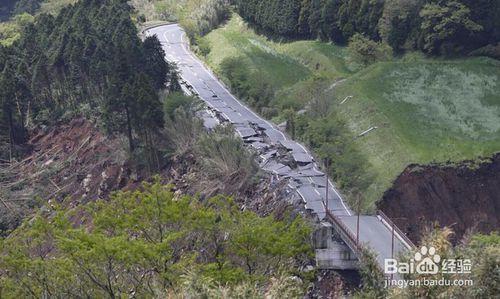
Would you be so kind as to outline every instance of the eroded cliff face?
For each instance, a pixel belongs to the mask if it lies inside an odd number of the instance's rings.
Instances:
[[[459,165],[453,164],[440,164],[424,166],[420,165],[410,165],[395,181],[392,188],[385,192],[382,200],[377,204],[378,208],[388,215],[414,242],[418,243],[421,235],[425,228],[437,224],[450,227],[455,231],[454,242],[458,242],[467,231],[482,232],[487,233],[500,228],[500,153],[496,155],[479,163],[465,162]]]

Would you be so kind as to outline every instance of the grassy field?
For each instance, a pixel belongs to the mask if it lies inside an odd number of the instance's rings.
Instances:
[[[331,102],[331,107],[346,121],[359,148],[368,159],[370,165],[366,165],[365,173],[375,177],[374,182],[364,192],[371,208],[396,177],[408,164],[465,160],[489,155],[500,150],[500,62],[492,59],[476,58],[453,60],[433,60],[414,54],[388,62],[380,62],[365,68],[351,62],[346,49],[332,44],[315,41],[275,42],[254,33],[238,16],[234,16],[225,26],[213,31],[204,38],[211,45],[211,53],[204,59],[218,73],[222,61],[229,57],[238,57],[247,61],[253,70],[269,78],[276,91],[274,103],[278,108],[283,100],[300,102],[294,107],[306,107],[315,89],[323,89]],[[379,128],[359,139],[355,136],[371,127]],[[339,104],[347,96],[354,96],[349,101]],[[346,80],[334,85],[340,78]],[[325,80],[330,83],[326,85],[334,88],[325,87]]]
[[[500,150],[500,63],[491,59],[474,58],[465,60],[439,61],[420,59],[409,62],[402,61],[379,63],[357,73],[337,88],[337,96],[342,99],[349,95],[355,96],[338,108],[347,120],[353,132],[361,132],[376,125],[379,129],[358,140],[362,148],[368,154],[377,178],[370,191],[379,195],[389,186],[391,182],[408,164],[465,160],[489,155]]]

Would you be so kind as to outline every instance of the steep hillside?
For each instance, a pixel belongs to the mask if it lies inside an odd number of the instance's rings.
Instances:
[[[62,124],[49,128],[38,128],[30,132],[30,139],[24,146],[26,153],[23,160],[10,164],[0,164],[0,235],[5,234],[19,225],[25,216],[29,215],[40,206],[46,208],[54,204],[60,204],[68,210],[87,203],[106,199],[112,191],[136,189],[142,181],[151,180],[154,174],[148,170],[146,166],[131,159],[127,151],[127,143],[124,137],[119,138],[106,136],[92,123],[82,118],[77,118],[66,124]],[[301,199],[296,195],[290,194],[285,180],[277,181],[264,174],[255,175],[255,169],[246,168],[248,178],[244,176],[243,170],[235,171],[229,166],[230,175],[210,176],[201,164],[210,159],[217,159],[214,153],[201,153],[191,149],[185,152],[175,152],[156,174],[160,175],[162,183],[171,184],[177,193],[196,195],[206,198],[222,194],[234,196],[238,205],[256,212],[261,215],[275,214],[281,216],[290,207],[295,207],[297,212],[301,209]],[[241,161],[253,161],[253,157],[249,155],[240,157]],[[192,138],[205,138],[200,135]],[[229,155],[223,151],[220,155]]]
[[[23,217],[32,213],[33,208],[47,204],[47,200],[62,203],[69,208],[107,196],[109,192],[123,188],[131,181],[132,174],[130,168],[127,164],[127,154],[119,139],[106,138],[94,125],[82,118],[78,118],[67,124],[48,129],[38,128],[31,133],[29,140],[25,146],[28,150],[28,154],[19,162],[0,167],[0,197],[2,201],[0,208],[0,229],[3,233],[14,228],[22,221]]]

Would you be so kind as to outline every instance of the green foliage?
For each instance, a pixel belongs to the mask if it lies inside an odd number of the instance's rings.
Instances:
[[[178,86],[175,74],[176,70],[164,60],[165,53],[156,37],[149,37],[142,41],[138,38],[137,31],[130,18],[131,7],[123,1],[108,0],[102,1],[92,1],[88,0],[64,7],[57,17],[45,14],[38,15],[33,24],[29,19],[30,15],[19,15],[16,19],[24,29],[19,40],[3,52],[1,65],[4,72],[5,65],[10,65],[9,72],[13,73],[18,81],[16,103],[17,109],[13,110],[11,119],[8,113],[3,113],[3,122],[13,122],[13,126],[24,128],[27,123],[35,124],[50,124],[81,113],[83,107],[93,107],[91,117],[98,120],[109,133],[124,133],[128,138],[131,153],[140,145],[151,148],[153,144],[153,136],[163,124],[163,113],[157,93],[168,84],[172,90]],[[21,86],[29,90],[23,92]]]
[[[33,15],[32,14],[39,9],[41,0],[3,0],[0,4],[0,22],[3,22],[16,15],[25,13]]]
[[[192,38],[196,35],[201,36],[205,35],[224,21],[226,20],[229,15],[229,2],[226,0],[204,0],[197,3],[196,6],[192,6],[189,15],[184,19],[180,21],[182,25],[187,28],[192,28],[187,33],[190,38]]]
[[[303,37],[323,39],[343,43],[358,33],[376,41],[383,39],[396,51],[407,49],[420,49],[433,54],[449,54],[458,53],[463,54],[486,45],[498,43],[500,37],[497,29],[500,22],[500,5],[499,1],[482,0],[478,1],[466,0],[445,1],[441,0],[340,0],[296,0],[292,1],[274,0],[236,0],[235,3],[239,13],[245,20],[262,31],[270,35],[291,38]]]
[[[267,78],[267,77],[258,72],[252,72],[245,60],[240,57],[230,57],[222,61],[220,67],[221,73],[229,82],[230,87],[242,98],[248,102],[251,106],[257,109],[257,111],[262,112],[264,108],[268,107],[274,96],[274,89]]]
[[[388,298],[388,291],[390,290],[385,287],[385,275],[381,269],[376,259],[376,254],[368,249],[363,249],[364,253],[362,258],[360,262],[360,266],[359,271],[361,279],[361,290],[355,294],[355,298],[375,298],[377,299]]]
[[[348,49],[350,53],[352,58],[356,61],[364,65],[368,65],[378,61],[390,60],[392,56],[392,49],[386,44],[380,42],[376,42],[369,39],[359,34],[356,34],[349,39]]]
[[[235,190],[245,190],[257,172],[258,168],[255,161],[255,157],[249,153],[240,139],[234,135],[233,127],[218,127],[215,131],[210,134],[202,135],[197,143],[196,151],[203,159],[199,160],[200,167],[209,179],[229,180],[232,182],[230,187]]]
[[[194,198],[186,196],[176,197],[168,186],[156,183],[143,185],[142,191],[116,193],[107,201],[96,202],[69,214],[56,208],[49,217],[40,214],[20,228],[8,238],[0,242],[0,268],[4,270],[0,278],[2,296],[40,297],[45,294],[56,297],[122,297],[131,294],[138,297],[164,297],[173,290],[183,293],[207,291],[216,292],[220,285],[236,291],[243,282],[252,283],[259,292],[264,292],[271,273],[279,272],[288,277],[294,270],[297,261],[312,254],[309,240],[311,229],[302,218],[278,221],[270,217],[261,218],[249,211],[241,212],[230,198],[220,197],[212,198],[203,203]],[[186,277],[194,274],[198,277],[195,281]],[[288,284],[292,291],[298,283]],[[69,220],[80,223],[75,225]]]
[[[349,190],[357,189],[358,190],[366,190],[372,183],[373,178],[367,173],[369,163],[365,156],[361,153],[356,143],[352,140],[350,131],[347,126],[341,119],[332,112],[328,116],[309,120],[307,127],[303,130],[304,134],[301,138],[307,141],[310,147],[319,155],[322,160],[328,160],[331,177],[338,183],[340,187]]]
[[[14,15],[25,13],[27,13],[33,15],[40,7],[40,3],[44,0],[20,0],[16,2],[16,4],[15,8],[13,12]]]
[[[16,145],[21,144],[25,141],[26,133],[25,121],[26,115],[18,112],[21,108],[25,108],[26,100],[30,100],[32,96],[28,87],[24,81],[15,76],[15,71],[13,65],[6,61],[0,77],[0,114],[1,118],[0,123],[7,129],[0,134],[8,137],[9,150],[8,152],[0,153],[0,158],[11,160],[15,156],[17,156],[15,149]]]
[[[187,109],[187,104],[192,108],[191,103],[195,101],[195,99],[179,95],[180,94],[172,94],[174,95],[167,97],[164,103],[165,119],[167,124],[165,128],[169,143],[169,148],[173,154],[181,156],[192,152],[201,135],[204,134],[203,121],[194,115],[194,109]]]
[[[422,25],[421,25],[424,42],[423,48],[426,52],[431,53],[452,54],[450,53],[462,52],[460,48],[463,47],[462,43],[475,32],[481,31],[484,28],[470,19],[470,9],[465,5],[457,1],[431,1],[431,4],[426,4],[420,12],[422,19]]]
[[[201,38],[200,36],[196,36],[195,38],[195,42],[194,44],[196,45],[197,49],[202,56],[206,57],[210,53],[211,49],[210,45],[206,40]]]
[[[17,40],[21,37],[21,33],[24,29],[27,26],[34,21],[34,17],[32,15],[25,13],[14,16],[10,21],[6,22],[0,23],[0,45],[6,46],[10,46]]]
[[[193,110],[193,106],[196,100],[196,98],[189,96],[185,95],[180,92],[175,92],[167,95],[164,100],[163,104],[163,108],[165,116],[168,117],[172,121],[176,121],[176,113],[179,108],[185,111],[189,111]]]

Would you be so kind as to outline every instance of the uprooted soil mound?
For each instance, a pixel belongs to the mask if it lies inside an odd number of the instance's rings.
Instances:
[[[30,138],[25,146],[29,153],[23,159],[1,167],[0,184],[0,229],[5,230],[12,229],[30,212],[33,207],[58,202],[68,207],[107,196],[111,191],[123,188],[128,184],[130,176],[130,170],[127,164],[127,156],[119,140],[105,137],[91,122],[79,117],[67,124],[63,124],[50,128],[38,128],[30,132]]]
[[[393,187],[385,193],[382,200],[378,203],[378,207],[392,219],[414,242],[418,242],[422,233],[427,227],[431,227],[437,224],[450,227],[455,231],[454,241],[458,242],[467,231],[488,233],[499,229],[500,225],[500,153],[490,158],[479,162],[464,162],[458,165],[454,164],[440,164],[424,166],[420,165],[410,165],[395,181]]]
[[[28,153],[22,160],[0,165],[0,235],[4,234],[18,226],[25,217],[34,211],[34,207],[41,207],[58,203],[68,209],[87,202],[106,198],[113,191],[134,189],[140,186],[142,180],[150,180],[152,174],[137,168],[129,159],[126,143],[118,138],[107,136],[101,132],[94,124],[83,118],[77,118],[66,124],[61,124],[48,128],[38,128],[30,132],[30,139],[24,146]],[[278,180],[264,174],[257,177],[248,184],[241,184],[238,173],[228,177],[207,180],[193,155],[189,154],[171,157],[159,173],[163,183],[170,183],[179,194],[192,194],[205,198],[220,194],[232,195],[243,209],[251,209],[262,215],[274,214],[279,217],[294,203],[301,203],[300,198],[288,191],[286,180]]]

